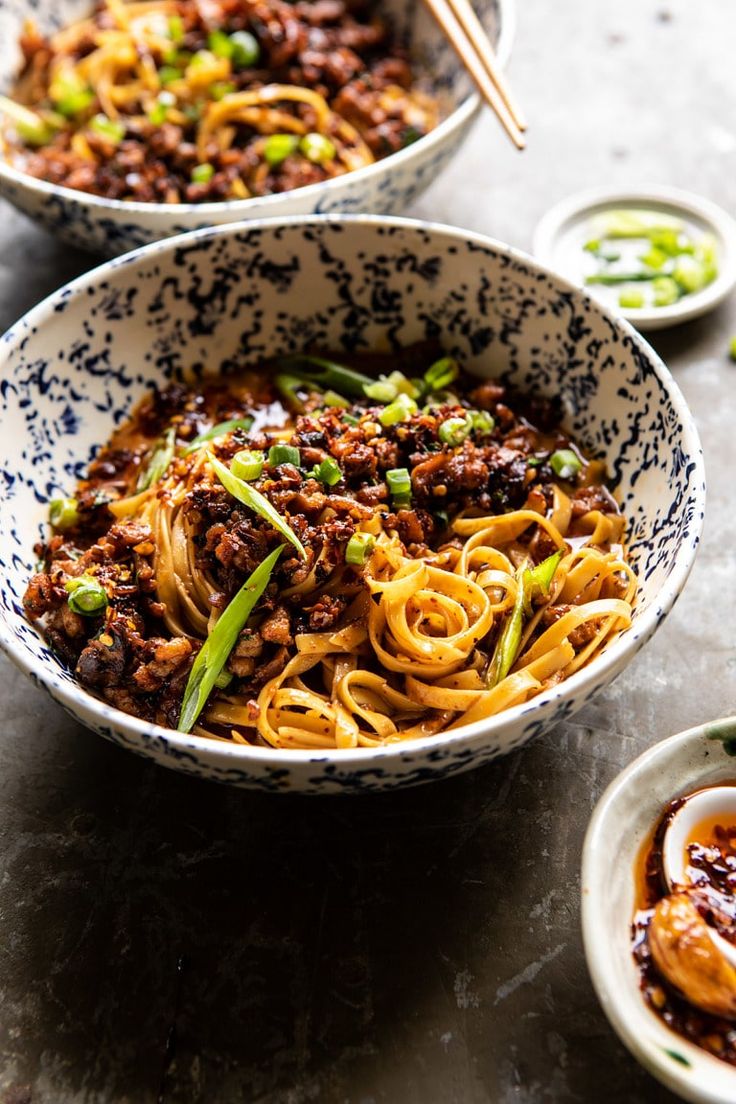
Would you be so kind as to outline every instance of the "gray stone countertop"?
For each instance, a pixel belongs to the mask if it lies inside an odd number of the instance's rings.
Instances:
[[[607,783],[644,748],[670,734],[733,709],[733,554],[734,366],[726,353],[736,327],[733,300],[707,318],[654,339],[694,410],[707,454],[709,497],[705,541],[686,591],[659,633],[611,688],[572,720],[517,754],[455,780],[393,795],[324,799],[274,798],[205,784],[153,766],[85,732],[3,660],[0,772],[0,1100],[4,1104],[439,1104],[641,1104],[674,1100],[621,1048],[600,1010],[585,969],[579,924],[579,863],[583,836],[592,807]],[[419,215],[474,228],[528,249],[534,223],[553,202],[586,185],[662,182],[692,189],[730,208],[736,195],[736,8],[722,0],[558,0],[518,0],[519,27],[509,74],[533,124],[526,154],[515,154],[490,116],[482,119],[454,164],[415,208]],[[60,283],[94,263],[49,238],[3,204],[0,208],[0,330]]]

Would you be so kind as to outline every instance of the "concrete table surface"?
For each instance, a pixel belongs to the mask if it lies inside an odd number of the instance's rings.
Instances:
[[[5,1104],[492,1104],[664,1102],[673,1100],[620,1047],[597,1003],[585,968],[579,926],[579,861],[584,830],[595,801],[620,768],[653,742],[693,724],[730,712],[734,672],[732,469],[736,367],[727,358],[728,337],[736,331],[736,302],[702,320],[655,338],[695,412],[708,456],[709,500],[705,542],[686,592],[656,637],[609,690],[569,722],[521,752],[456,780],[383,797],[295,799],[238,792],[178,776],[115,748],[83,730],[3,660],[0,768],[0,1103]],[[536,220],[554,201],[579,188],[602,183],[670,182],[731,206],[736,176],[736,84],[733,79],[736,9],[720,0],[519,1],[519,24],[510,75],[532,122],[527,153],[516,155],[490,116],[482,120],[452,167],[416,207],[417,214],[481,230],[526,249]],[[61,246],[4,205],[0,207],[0,329],[93,260]]]

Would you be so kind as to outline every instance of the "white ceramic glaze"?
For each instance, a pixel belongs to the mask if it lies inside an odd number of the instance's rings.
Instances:
[[[513,249],[466,231],[405,220],[359,216],[252,223],[200,232],[156,244],[102,266],[55,293],[14,326],[0,344],[0,470],[7,489],[0,510],[5,552],[0,548],[0,641],[15,661],[81,721],[107,737],[176,768],[207,777],[263,789],[329,792],[378,790],[445,777],[502,755],[571,715],[622,670],[665,617],[684,584],[696,553],[704,512],[704,472],[698,436],[683,397],[660,359],[627,324],[617,321],[580,292]],[[206,369],[212,373],[306,348],[386,351],[429,338],[440,338],[446,351],[480,376],[499,376],[523,390],[561,397],[567,428],[594,453],[605,457],[627,521],[630,557],[641,579],[632,626],[594,662],[530,702],[451,733],[370,750],[304,752],[242,747],[171,732],[120,713],[81,690],[22,617],[21,599],[33,564],[33,546],[45,530],[49,497],[68,492],[93,452],[152,384]]]
[[[700,235],[709,234],[715,238],[719,255],[719,270],[716,279],[701,291],[685,296],[671,306],[635,308],[610,307],[642,331],[658,330],[694,319],[712,310],[730,294],[736,285],[736,221],[720,207],[704,198],[669,186],[649,186],[638,189],[593,188],[568,197],[549,210],[538,223],[533,236],[533,253],[543,263],[555,269],[576,284],[582,284],[583,245],[591,236],[591,221],[609,209],[646,209],[668,217],[681,219]],[[590,293],[595,295],[596,289],[592,286]]]
[[[736,1099],[736,1069],[670,1030],[646,1004],[639,989],[639,975],[631,953],[631,924],[635,909],[635,866],[640,850],[667,805],[677,797],[720,783],[736,783],[736,716],[694,728],[655,745],[621,773],[602,796],[591,820],[584,844],[582,874],[582,923],[586,957],[594,987],[610,1022],[626,1046],[653,1075],[686,1100],[702,1104],[732,1104]]]
[[[400,213],[434,181],[460,146],[481,108],[480,101],[453,49],[421,0],[379,0],[379,7],[396,26],[399,37],[409,40],[420,84],[438,96],[445,117],[437,128],[405,149],[370,166],[325,182],[270,196],[205,204],[154,204],[109,200],[47,183],[18,171],[0,157],[0,195],[69,244],[108,256],[120,254],[165,237],[210,226],[232,223],[247,219],[344,212]],[[43,31],[51,31],[89,14],[91,0],[0,0],[0,92],[10,91],[19,65],[18,35],[26,18],[32,17]],[[514,0],[476,0],[476,10],[495,46],[500,65],[508,61],[515,24]]]

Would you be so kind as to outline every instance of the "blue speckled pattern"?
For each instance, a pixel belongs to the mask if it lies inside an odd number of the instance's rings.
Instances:
[[[477,95],[471,91],[465,70],[421,0],[381,0],[377,6],[393,21],[399,37],[410,42],[420,84],[439,97],[444,121],[431,133],[402,151],[369,167],[323,183],[272,196],[207,204],[145,204],[114,201],[47,184],[13,169],[0,155],[0,194],[69,244],[111,257],[171,235],[245,219],[316,214],[369,212],[380,214],[400,213],[435,180],[466,136],[480,107]],[[11,89],[19,64],[18,35],[25,19],[32,16],[43,31],[53,31],[87,15],[92,7],[88,0],[0,0],[0,92]],[[514,27],[513,0],[473,0],[502,65],[508,58]]]
[[[704,471],[699,442],[688,408],[665,366],[631,328],[521,254],[474,234],[407,221],[359,217],[248,224],[203,232],[151,246],[96,269],[46,300],[6,334],[0,346],[0,467],[4,484],[0,521],[4,535],[0,581],[0,641],[18,665],[85,724],[114,741],[191,774],[264,789],[330,792],[382,789],[446,776],[502,755],[572,714],[621,670],[667,614],[692,565],[704,517]],[[587,668],[534,701],[451,734],[374,751],[318,753],[248,749],[166,731],[107,707],[78,688],[22,616],[21,598],[33,566],[33,546],[43,531],[50,496],[69,491],[90,457],[153,382],[223,371],[312,344],[332,349],[387,351],[427,337],[440,337],[446,349],[479,375],[502,376],[525,390],[562,395],[568,428],[591,450],[607,457],[630,529],[630,554],[642,582],[633,627]]]

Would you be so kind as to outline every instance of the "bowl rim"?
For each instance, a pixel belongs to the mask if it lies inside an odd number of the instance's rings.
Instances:
[[[672,1030],[647,1006],[637,987],[635,992],[620,971],[618,957],[612,954],[609,943],[603,936],[604,905],[600,885],[603,876],[599,856],[606,853],[606,834],[610,819],[619,815],[618,803],[626,791],[644,786],[653,773],[660,773],[669,761],[688,748],[706,742],[711,749],[724,725],[736,731],[736,715],[700,724],[662,740],[646,750],[616,776],[599,799],[587,828],[583,846],[581,870],[581,923],[586,963],[597,996],[611,1026],[632,1055],[656,1078],[674,1092],[695,1104],[731,1104],[736,1097],[736,1069]],[[647,829],[652,829],[663,807],[659,802]],[[685,1062],[672,1059],[671,1050],[682,1052]],[[676,797],[683,787],[675,785],[671,797]],[[697,788],[698,778],[694,777],[688,787]],[[732,774],[736,776],[736,761],[732,760]],[[621,922],[629,926],[631,919],[622,917]]]
[[[43,196],[58,196],[87,208],[99,208],[100,212],[129,213],[134,216],[147,214],[156,215],[168,214],[177,218],[195,217],[204,219],[224,212],[239,220],[247,218],[249,206],[259,206],[257,218],[278,217],[278,208],[297,195],[308,201],[318,195],[329,197],[354,179],[369,182],[386,171],[385,165],[398,168],[412,160],[418,152],[429,154],[449,140],[456,132],[469,125],[480,112],[482,105],[478,92],[473,90],[431,131],[407,147],[364,167],[324,181],[270,195],[201,203],[167,203],[117,200],[50,183],[15,168],[0,155],[0,178]],[[516,0],[497,0],[500,14],[500,33],[495,53],[500,66],[504,69],[508,62],[516,32]]]
[[[383,761],[405,760],[433,750],[463,747],[532,713],[537,713],[573,696],[591,682],[601,685],[615,676],[647,640],[673,605],[686,582],[696,556],[704,523],[705,503],[705,469],[698,431],[682,392],[661,358],[625,320],[616,317],[583,291],[524,252],[480,233],[449,225],[404,217],[354,214],[294,215],[294,216],[227,223],[165,238],[104,262],[57,289],[26,313],[0,337],[0,373],[10,345],[25,340],[24,334],[33,333],[56,313],[55,305],[79,297],[117,269],[167,253],[172,253],[200,240],[248,233],[254,230],[276,231],[285,227],[307,227],[315,224],[402,229],[411,233],[428,233],[451,244],[460,240],[536,271],[551,280],[560,290],[581,299],[585,308],[604,316],[613,329],[630,340],[646,358],[664,386],[681,422],[683,436],[692,465],[691,484],[696,508],[687,542],[648,610],[590,665],[582,668],[565,681],[528,702],[448,732],[373,748],[307,750],[266,748],[215,741],[144,721],[114,708],[83,689],[79,684],[61,678],[57,671],[32,658],[10,629],[5,616],[0,616],[0,647],[22,671],[39,681],[59,701],[78,717],[77,705],[92,712],[102,724],[106,720],[144,740],[156,739],[179,749],[206,752],[212,757],[241,762],[275,761],[286,766],[327,763],[348,768]]]
[[[605,186],[594,187],[573,193],[552,206],[541,218],[534,230],[532,252],[544,264],[554,265],[557,246],[567,227],[580,219],[593,218],[601,208],[638,205],[642,207],[663,208],[701,222],[718,238],[722,246],[717,275],[710,284],[670,305],[661,307],[615,308],[616,312],[642,330],[654,331],[690,321],[716,308],[736,287],[736,220],[723,208],[711,200],[690,191],[669,185],[646,184],[625,188]]]

